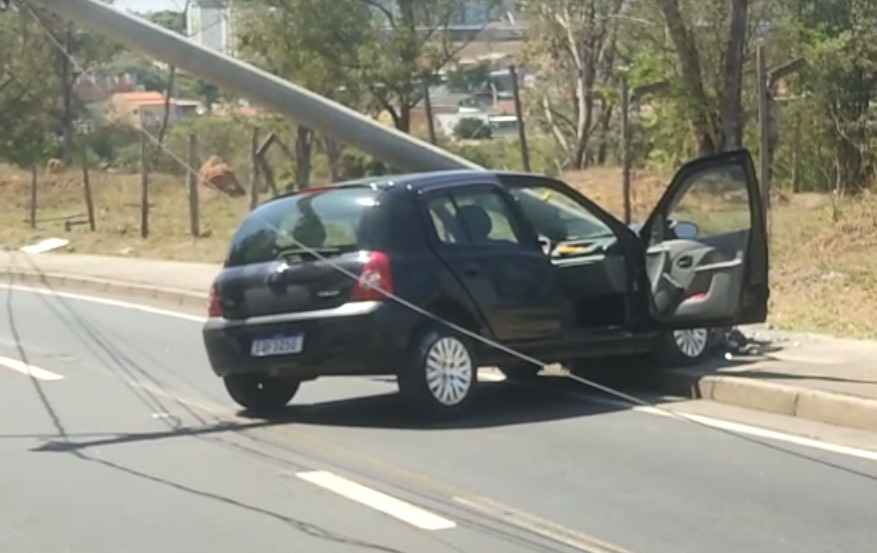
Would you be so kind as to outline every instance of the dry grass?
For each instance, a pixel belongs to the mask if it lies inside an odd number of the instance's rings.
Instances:
[[[160,175],[151,175],[149,190],[150,199],[149,238],[141,238],[140,177],[136,175],[109,174],[92,171],[90,178],[96,215],[96,233],[89,232],[87,225],[78,225],[66,232],[61,218],[79,215],[77,219],[84,220],[85,206],[81,172],[70,170],[60,175],[39,175],[36,229],[29,227],[30,175],[7,167],[0,167],[0,195],[7,207],[0,215],[0,244],[19,246],[36,242],[47,237],[61,237],[72,241],[67,251],[197,261],[218,262],[222,260],[228,241],[238,222],[248,208],[248,198],[230,199],[204,187],[200,189],[200,213],[202,237],[194,240],[189,233],[188,199],[185,182],[182,178]]]
[[[37,229],[31,229],[28,224],[30,175],[0,165],[0,191],[6,207],[0,214],[0,245],[19,247],[52,236],[72,240],[68,251],[211,262],[220,262],[231,234],[247,207],[247,198],[233,200],[202,190],[201,217],[204,236],[195,240],[189,236],[187,197],[182,179],[160,175],[153,176],[150,189],[151,199],[150,238],[140,239],[140,183],[137,175],[116,175],[94,172],[91,178],[97,215],[97,232],[91,233],[83,224],[66,233],[58,218],[85,212],[81,175],[73,170],[58,176],[40,175]],[[825,195],[804,194],[775,198],[772,225],[772,292],[771,321],[778,327],[860,337],[877,337],[877,256],[871,255],[877,245],[877,198],[868,197],[854,201],[836,201]],[[620,174],[617,169],[599,169],[565,175],[565,180],[611,211],[621,214]],[[633,210],[635,219],[642,220],[661,194],[669,175],[635,174]]]

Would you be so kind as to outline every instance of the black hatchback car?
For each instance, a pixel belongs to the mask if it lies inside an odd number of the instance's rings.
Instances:
[[[224,380],[229,395],[244,408],[266,414],[287,405],[303,381],[334,375],[396,375],[403,398],[424,415],[441,416],[458,413],[473,401],[479,366],[497,366],[512,378],[535,374],[540,369],[521,362],[512,351],[553,364],[618,354],[666,353],[673,331],[724,327],[766,320],[769,289],[765,215],[750,154],[742,150],[694,160],[679,170],[649,218],[637,230],[626,225],[564,183],[546,176],[488,171],[448,171],[372,178],[307,190],[269,200],[248,214],[234,235],[225,264],[212,289],[203,338],[213,371]]]

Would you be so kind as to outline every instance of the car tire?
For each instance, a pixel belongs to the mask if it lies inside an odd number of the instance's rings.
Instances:
[[[524,362],[512,362],[498,366],[499,370],[503,373],[508,380],[519,381],[523,381],[532,380],[538,377],[539,372],[542,370],[542,366],[536,366],[530,363]]]
[[[477,385],[478,364],[470,340],[446,328],[435,326],[427,329],[416,336],[409,353],[409,360],[398,376],[398,382],[402,398],[409,408],[419,415],[429,419],[446,419],[460,415],[470,406],[474,398]]]
[[[714,340],[714,332],[710,329],[700,328],[684,329],[671,331],[664,336],[658,352],[658,358],[662,364],[672,366],[682,366],[691,365],[701,362],[711,353]]]
[[[251,374],[235,374],[225,376],[223,380],[229,396],[242,407],[248,411],[259,414],[270,414],[282,410],[290,401],[299,389],[300,382],[296,379],[273,377],[267,375]]]

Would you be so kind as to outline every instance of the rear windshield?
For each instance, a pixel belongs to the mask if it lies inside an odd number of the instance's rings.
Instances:
[[[300,249],[300,244],[316,250],[331,253],[335,250],[341,253],[369,248],[365,243],[368,239],[364,217],[371,208],[377,205],[377,198],[380,192],[367,187],[329,189],[313,192],[306,192],[275,200],[262,205],[249,214],[234,235],[225,266],[238,266],[271,261]]]

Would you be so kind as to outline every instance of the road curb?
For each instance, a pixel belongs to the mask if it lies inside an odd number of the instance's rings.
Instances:
[[[205,308],[207,295],[185,290],[161,287],[144,284],[137,284],[116,280],[67,274],[4,269],[0,273],[6,282],[20,284],[38,285],[50,287],[57,286],[99,292],[136,298],[145,298],[159,300],[181,306],[187,306]]]
[[[877,431],[877,400],[863,397],[775,383],[751,378],[709,374],[683,369],[664,370],[656,376],[654,384],[661,393],[695,399],[703,399],[734,406],[839,426],[869,431]]]

